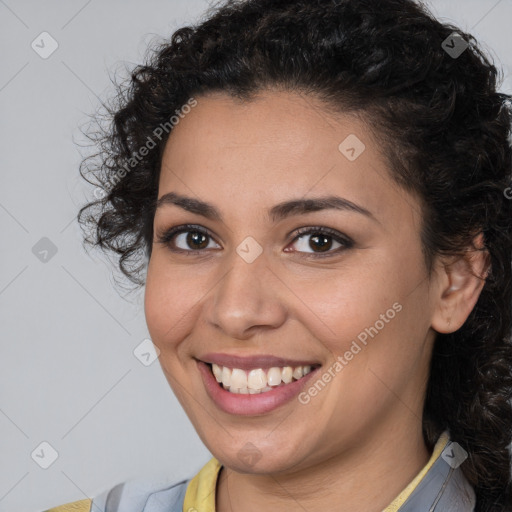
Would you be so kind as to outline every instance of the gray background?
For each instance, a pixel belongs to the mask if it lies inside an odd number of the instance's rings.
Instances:
[[[157,361],[145,367],[132,352],[148,335],[143,313],[143,291],[123,297],[114,287],[111,267],[102,255],[83,251],[80,231],[75,219],[77,210],[93,192],[77,173],[81,156],[76,142],[84,142],[79,130],[98,106],[98,99],[111,96],[110,74],[141,62],[148,44],[160,36],[168,36],[179,26],[194,21],[210,5],[206,0],[164,1],[89,0],[57,1],[0,0],[0,39],[4,63],[0,70],[0,153],[2,184],[0,191],[0,227],[2,235],[0,278],[0,320],[2,328],[0,371],[0,511],[37,512],[48,507],[90,497],[128,478],[166,473],[176,479],[193,476],[210,457],[169,388]],[[512,17],[512,0],[433,0],[428,3],[437,16],[473,33],[504,71],[503,91],[512,93],[512,37],[508,22]],[[30,45],[46,30],[60,46],[45,60]],[[46,470],[39,466],[50,461],[51,452],[40,443],[47,442],[58,452],[58,458]],[[47,237],[58,251],[53,255],[33,254],[44,249]],[[45,52],[50,48],[50,40],[45,38]]]

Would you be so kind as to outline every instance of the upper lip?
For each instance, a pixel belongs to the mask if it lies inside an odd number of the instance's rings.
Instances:
[[[273,356],[273,355],[264,354],[249,356],[242,356],[219,353],[209,353],[197,358],[201,361],[210,364],[214,364],[231,368],[238,368],[244,370],[248,370],[260,368],[283,367],[289,366],[293,367],[304,366],[318,366],[321,364],[310,360],[297,360]]]

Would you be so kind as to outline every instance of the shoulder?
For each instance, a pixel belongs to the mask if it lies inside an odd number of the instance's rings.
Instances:
[[[164,510],[168,512],[181,512],[187,487],[190,479],[177,480],[165,477],[153,478],[144,477],[128,480],[106,490],[93,498],[73,502],[49,509],[43,512],[159,512]]]
[[[92,503],[92,499],[81,500],[56,507],[50,509],[44,512],[90,512]]]

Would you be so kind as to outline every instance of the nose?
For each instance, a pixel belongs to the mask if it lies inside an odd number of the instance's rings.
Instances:
[[[231,265],[209,295],[209,300],[204,305],[203,313],[207,322],[215,328],[222,331],[224,336],[234,339],[245,340],[262,330],[277,328],[285,322],[287,310],[282,288],[284,286],[269,266],[263,253],[250,264],[235,252]]]

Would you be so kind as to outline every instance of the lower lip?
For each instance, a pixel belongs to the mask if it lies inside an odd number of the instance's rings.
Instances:
[[[255,415],[267,413],[272,411],[291,400],[297,396],[320,367],[315,368],[310,373],[298,380],[282,386],[275,387],[275,389],[257,394],[236,394],[226,390],[218,383],[208,365],[200,361],[196,361],[208,394],[218,407],[226,413],[238,415]]]

